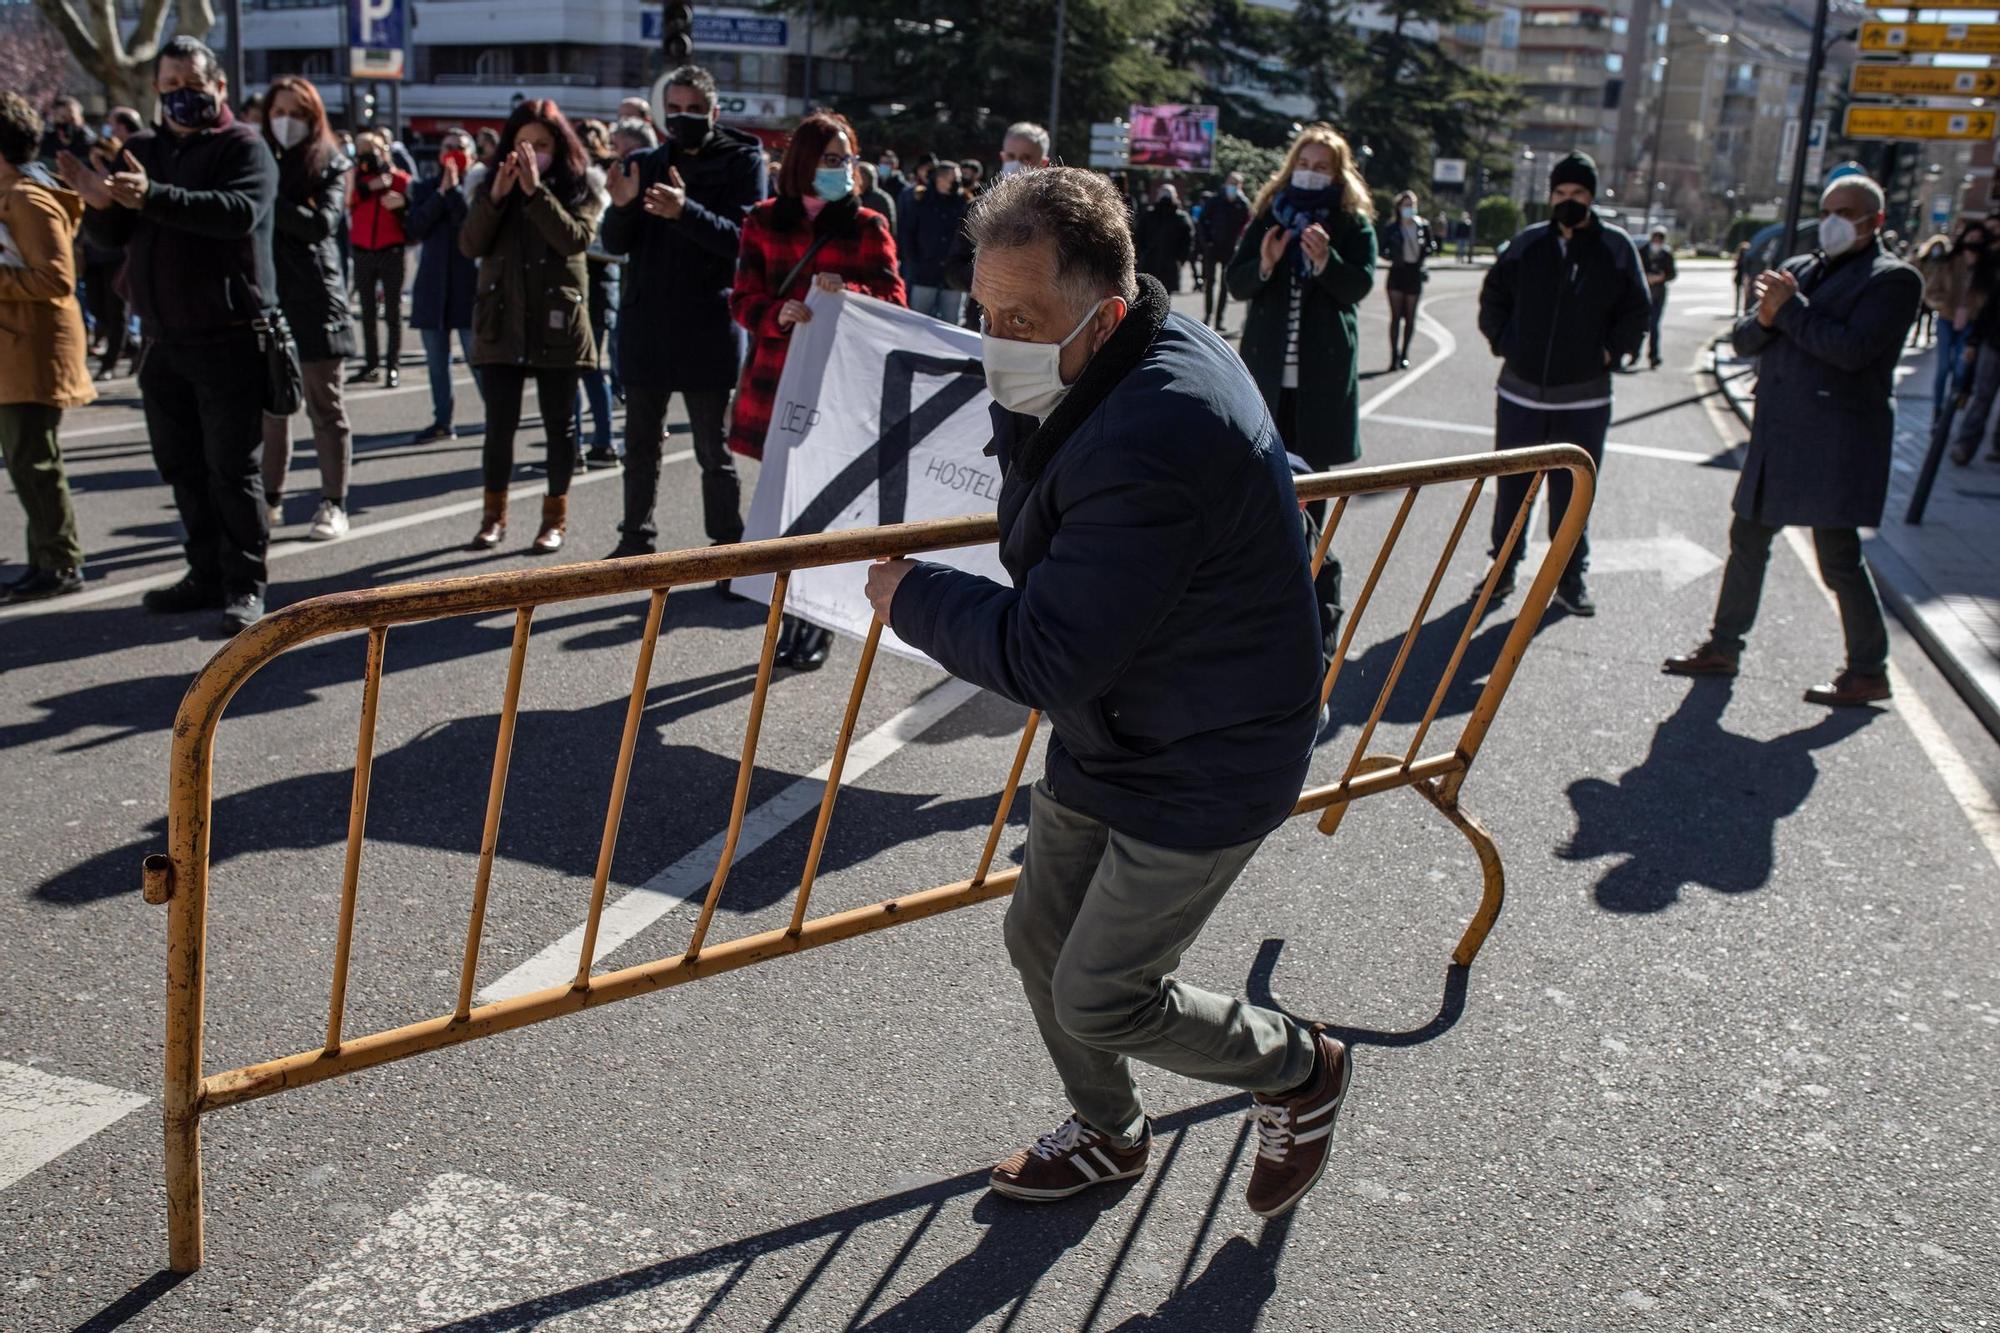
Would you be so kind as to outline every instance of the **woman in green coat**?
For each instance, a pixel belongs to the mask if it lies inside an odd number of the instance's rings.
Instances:
[[[1288,451],[1317,472],[1359,459],[1356,309],[1372,288],[1377,251],[1369,195],[1346,140],[1327,123],[1308,125],[1293,143],[1281,168],[1264,184],[1226,274],[1228,291],[1247,305],[1239,350],[1259,387]],[[1328,652],[1334,651],[1341,614],[1340,562],[1330,553],[1316,582]],[[1315,529],[1324,520],[1325,503],[1309,507]]]
[[[518,105],[504,127],[492,170],[477,184],[458,239],[462,252],[480,262],[473,316],[472,364],[479,370],[487,411],[483,450],[485,506],[473,547],[490,548],[503,540],[515,437],[528,378],[536,382],[548,451],[548,491],[532,551],[545,554],[561,549],[566,531],[567,495],[576,457],[573,407],[582,370],[596,364],[594,337],[587,312],[587,255],[602,208],[602,194],[593,187],[581,143],[553,100],[526,100]]]

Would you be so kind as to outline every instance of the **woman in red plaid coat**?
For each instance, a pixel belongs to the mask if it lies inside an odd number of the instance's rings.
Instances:
[[[900,306],[908,303],[888,222],[879,214],[858,204],[854,174],[856,137],[849,123],[836,113],[818,112],[805,118],[794,132],[778,178],[779,196],[755,206],[744,223],[731,305],[733,316],[750,334],[751,348],[736,395],[728,447],[735,452],[760,459],[793,326],[812,318],[803,300],[813,284],[832,292],[848,286]],[[809,263],[800,262],[824,238]]]

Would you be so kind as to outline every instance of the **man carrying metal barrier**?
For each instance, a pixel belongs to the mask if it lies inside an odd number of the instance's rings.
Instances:
[[[1048,715],[1053,725],[1045,777],[1035,786],[1024,864],[1006,917],[1005,941],[1075,1114],[993,1170],[992,1188],[1017,1199],[1052,1200],[1144,1173],[1152,1138],[1129,1061],[1252,1091],[1259,1146],[1247,1199],[1263,1217],[1287,1213],[1324,1173],[1335,1119],[1352,1080],[1343,1043],[1287,1016],[1184,984],[1170,974],[1262,841],[1294,808],[1317,732],[1322,658],[1308,556],[1285,454],[1255,386],[1221,339],[1170,309],[1158,282],[1138,278],[1123,200],[1102,176],[1057,167],[1001,179],[978,201],[966,224],[977,255],[972,290],[985,313],[982,359],[994,403],[994,449],[1001,463],[1000,554],[1014,587],[927,562],[889,560],[872,567],[867,594],[882,621],[956,675]]]

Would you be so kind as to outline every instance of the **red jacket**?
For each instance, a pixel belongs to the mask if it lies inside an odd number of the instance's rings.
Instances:
[[[848,286],[898,305],[907,305],[895,244],[886,220],[879,213],[859,206],[851,199],[830,204],[809,224],[797,199],[783,197],[758,203],[744,221],[731,303],[732,317],[750,333],[751,349],[735,397],[729,448],[736,452],[760,459],[791,332],[778,324],[778,314],[786,299],[804,300],[815,274],[837,273]],[[821,232],[832,233],[808,265],[798,264]],[[800,272],[783,291],[776,288],[796,266]]]
[[[391,183],[386,187],[375,187],[371,180],[363,177],[357,167],[350,202],[351,215],[350,236],[352,248],[361,251],[377,251],[405,245],[408,241],[404,226],[410,182],[409,174],[400,170],[390,171]],[[403,208],[393,210],[383,206],[381,200],[390,190],[402,195],[405,202]]]

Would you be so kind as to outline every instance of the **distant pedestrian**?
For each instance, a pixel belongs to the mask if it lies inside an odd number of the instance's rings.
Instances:
[[[1004,132],[1000,153],[1000,179],[1048,166],[1051,139],[1047,129],[1034,122],[1023,121],[1010,124]],[[963,294],[959,322],[968,329],[979,330],[982,315],[977,302],[970,294],[974,270],[974,251],[967,229],[962,224],[953,238],[944,266],[944,283],[951,291]]]
[[[629,118],[618,121],[611,131],[612,146],[618,158],[622,160],[636,153],[649,151],[659,145],[659,134],[649,122]]]
[[[129,139],[121,152],[121,169],[106,179],[70,153],[61,159],[64,180],[84,197],[86,226],[101,243],[126,248],[128,286],[147,339],[139,382],[153,455],[172,491],[186,532],[187,573],[179,583],[144,593],[144,607],[158,614],[221,608],[223,631],[234,634],[262,617],[266,585],[268,533],[261,472],[262,418],[270,387],[268,355],[255,323],[278,309],[271,243],[278,165],[256,129],[236,121],[228,105],[228,83],[212,50],[189,36],[176,36],[163,46],[153,74],[163,113],[162,126]]]
[[[774,405],[775,394],[794,327],[813,318],[805,299],[814,288],[833,293],[848,287],[897,305],[906,304],[905,287],[897,271],[897,247],[885,219],[860,204],[854,193],[855,133],[843,116],[824,111],[810,114],[796,127],[779,179],[777,197],[753,207],[745,220],[730,306],[735,319],[751,336],[751,352],[739,383],[728,446],[737,453],[761,459]],[[828,659],[830,632],[788,616],[779,647],[779,664],[814,670]]]
[[[963,294],[947,286],[946,266],[954,244],[960,238],[968,203],[959,188],[959,166],[945,160],[934,165],[928,183],[917,191],[908,208],[899,212],[900,226],[898,240],[911,309],[953,325],[959,322]]]
[[[1378,239],[1378,254],[1390,264],[1385,286],[1389,308],[1390,369],[1407,368],[1409,351],[1430,257],[1439,247],[1428,221],[1418,214],[1416,194],[1406,189],[1394,199],[1395,215],[1382,226]]]
[[[307,532],[312,540],[334,540],[348,533],[347,486],[352,460],[352,435],[343,401],[341,378],[344,360],[354,353],[354,339],[335,234],[344,206],[349,161],[339,155],[317,87],[298,75],[281,75],[268,86],[263,136],[278,162],[279,187],[274,214],[273,254],[280,305],[297,346],[322,495]],[[280,526],[293,449],[290,418],[264,414],[262,472],[268,525]]]
[[[906,183],[900,168],[900,157],[894,150],[884,149],[878,155],[875,165],[876,185],[892,202],[899,196]]]
[[[1649,333],[1649,359],[1651,368],[1658,369],[1662,364],[1661,328],[1670,284],[1677,280],[1676,262],[1664,228],[1654,227],[1642,255],[1642,261],[1651,302]]]
[[[888,223],[893,234],[896,227],[896,212],[894,198],[879,186],[878,168],[873,164],[863,161],[857,163],[856,169],[859,185],[859,196],[862,206],[872,209],[882,215]]]
[[[1954,239],[1942,232],[1927,238],[1917,246],[1909,261],[1925,281],[1924,301],[1911,332],[1909,345],[1914,348],[1930,345],[1936,341],[1936,291],[1949,273]]]
[[[1250,218],[1250,205],[1243,193],[1241,172],[1231,171],[1225,177],[1220,190],[1205,201],[1196,229],[1196,251],[1200,264],[1201,284],[1204,296],[1204,320],[1218,332],[1226,332],[1226,308],[1229,296],[1224,274]]]
[[[87,162],[96,139],[85,122],[81,102],[73,96],[60,96],[51,103],[48,123],[41,140],[37,157],[47,165],[58,161],[60,154],[67,152]]]
[[[65,476],[59,436],[63,410],[86,405],[96,398],[87,362],[87,341],[76,291],[75,240],[83,213],[82,198],[35,167],[41,119],[25,98],[0,92],[0,269],[0,454],[26,518],[27,568],[0,589],[0,604],[36,601],[82,590],[85,557]]]
[[[1158,279],[1170,294],[1182,290],[1182,269],[1193,257],[1194,228],[1189,215],[1181,206],[1176,186],[1169,184],[1160,186],[1151,208],[1138,219],[1135,241],[1139,271]]]
[[[1637,247],[1627,233],[1600,225],[1592,208],[1597,186],[1596,166],[1588,155],[1573,151],[1554,165],[1549,178],[1550,220],[1532,225],[1513,238],[1488,271],[1480,295],[1478,328],[1502,363],[1496,387],[1496,449],[1565,442],[1579,446],[1601,467],[1612,404],[1612,368],[1641,351],[1652,308]],[[1590,616],[1596,612],[1586,586],[1590,543],[1583,532],[1556,589],[1555,602],[1571,615]],[[1497,560],[1527,494],[1528,475],[1498,477],[1491,529],[1491,552]],[[1567,512],[1572,493],[1569,473],[1559,469],[1547,475],[1548,527],[1553,535]],[[1525,528],[1493,586],[1495,599],[1511,594],[1527,544]]]
[[[588,162],[587,175],[598,201],[599,230],[586,254],[588,279],[587,312],[595,340],[596,362],[582,370],[575,413],[575,436],[580,453],[578,471],[589,465],[614,468],[621,461],[615,445],[612,376],[606,368],[614,338],[622,262],[602,246],[601,220],[609,211],[608,185],[610,173],[620,165],[620,158],[613,153],[608,128],[600,121],[585,119],[577,129]],[[592,434],[586,447],[583,420],[586,408],[590,415]]]
[[[581,370],[595,363],[595,340],[587,314],[585,254],[596,231],[599,201],[590,184],[584,152],[566,118],[553,100],[525,99],[510,114],[497,147],[498,168],[479,184],[460,235],[461,250],[481,263],[475,306],[473,361],[479,369],[488,414],[482,456],[485,504],[473,547],[490,549],[504,539],[516,435],[527,381],[535,382],[547,448],[547,485],[538,532],[528,548],[536,554],[554,553],[564,545],[575,454],[573,407]]]
[[[652,106],[648,98],[637,96],[628,96],[620,100],[617,115],[618,120],[637,120],[650,126],[657,132],[659,128],[654,120]]]
[[[1959,303],[1966,316],[1956,374],[1960,387],[1970,386],[1953,424],[1950,455],[1956,464],[1968,464],[1984,448],[1989,459],[2000,460],[2000,248],[1993,245],[1993,234],[1982,227],[1976,240],[1968,228],[1969,271]]]
[[[472,158],[472,142],[462,130],[451,130],[442,140],[437,177],[413,184],[405,224],[406,235],[419,249],[411,295],[410,324],[418,333],[424,349],[432,420],[414,439],[416,444],[455,439],[456,403],[451,351],[454,337],[478,387],[479,373],[473,362],[473,319],[478,265],[461,251],[458,238],[468,215],[470,195],[490,172]]]
[[[1476,233],[1473,217],[1469,212],[1461,212],[1455,226],[1455,231],[1458,244],[1457,259],[1460,264],[1470,264],[1474,262]]]
[[[1246,304],[1240,350],[1288,452],[1317,472],[1351,463],[1360,458],[1357,310],[1373,286],[1378,251],[1369,193],[1348,142],[1329,124],[1308,125],[1292,143],[1281,166],[1262,186],[1226,277],[1230,292]],[[1340,559],[1331,549],[1315,581],[1324,651],[1336,650],[1343,613]],[[1314,501],[1307,509],[1316,532],[1325,521],[1326,501]]]
[[[683,66],[669,74],[665,90],[668,142],[625,160],[610,180],[611,207],[601,227],[605,250],[625,257],[614,366],[627,398],[622,521],[613,557],[652,553],[659,535],[655,517],[669,400],[678,392],[691,424],[705,534],[712,544],[738,542],[743,532],[739,475],[726,441],[729,396],[743,362],[743,334],[731,318],[730,296],[744,221],[765,194],[764,164],[756,137],[720,122],[714,78],[700,66]]]
[[[1753,304],[1752,284],[1756,275],[1757,265],[1749,241],[1743,241],[1736,249],[1734,263],[1734,280],[1736,296],[1736,308],[1739,314],[1747,312]]]
[[[1994,239],[1982,222],[1968,221],[1955,242],[1943,237],[1931,238],[1939,243],[1918,266],[1925,283],[1925,308],[1940,329],[1934,356],[1933,415],[1942,414],[1946,400],[1957,392],[1964,380],[1965,352],[1974,324],[1979,320],[1993,284],[1994,268],[1987,255]]]
[[[1735,492],[1730,550],[1709,638],[1692,652],[1666,660],[1663,671],[1686,676],[1733,676],[1758,607],[1773,538],[1783,526],[1812,527],[1821,576],[1836,596],[1846,644],[1846,666],[1832,681],[1807,690],[1807,701],[1832,706],[1859,705],[1889,698],[1888,643],[1880,601],[1862,553],[1859,528],[1880,526],[1888,490],[1895,432],[1894,377],[1903,341],[1922,298],[1922,279],[1878,240],[1885,207],[1883,190],[1865,175],[1845,174],[1823,193],[1818,254],[1795,258],[1756,279],[1758,306],[1734,325],[1736,353],[1759,358],[1759,385],[1749,447]]]
[[[384,137],[370,130],[357,136],[350,215],[350,235],[355,281],[358,286],[365,364],[349,377],[349,383],[372,382],[381,371],[385,388],[399,387],[407,238],[404,221],[411,184],[410,174],[392,165]],[[378,325],[386,322],[386,349],[378,337]]]
[[[959,163],[960,190],[969,203],[981,193],[984,183],[984,166],[978,159],[967,158]]]

